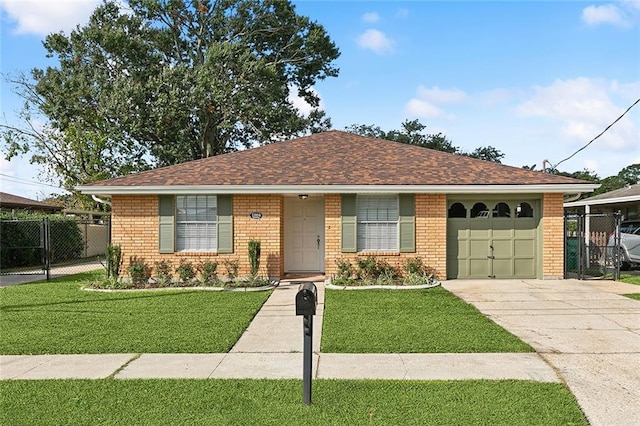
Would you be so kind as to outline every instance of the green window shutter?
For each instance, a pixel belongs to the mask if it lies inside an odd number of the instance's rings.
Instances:
[[[399,194],[399,248],[400,252],[416,252],[415,235],[415,196],[412,194]]]
[[[218,213],[217,228],[217,249],[218,253],[233,253],[233,224],[232,195],[218,195],[217,200],[217,209]]]
[[[175,250],[175,197],[172,195],[159,195],[159,253],[173,253]]]
[[[357,203],[355,194],[343,194],[341,202],[341,214],[342,218],[341,223],[341,251],[345,253],[353,253],[357,252]]]

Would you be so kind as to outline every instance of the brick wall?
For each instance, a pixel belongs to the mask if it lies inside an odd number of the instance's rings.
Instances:
[[[416,194],[415,198],[416,206],[416,253],[368,253],[384,260],[401,270],[405,261],[410,258],[421,257],[425,264],[436,269],[439,276],[444,279],[446,271],[446,196],[442,194]],[[325,256],[326,260],[325,271],[326,275],[330,276],[336,273],[336,262],[340,259],[350,260],[353,264],[356,259],[367,255],[367,253],[341,253],[341,196],[335,194],[325,195]]]
[[[278,195],[258,195],[234,196],[233,203],[234,225],[234,253],[228,254],[193,252],[186,253],[160,254],[158,246],[158,196],[153,195],[145,196],[137,195],[133,196],[113,195],[112,200],[112,244],[121,246],[123,255],[123,268],[122,275],[126,275],[126,269],[133,256],[144,259],[149,266],[162,259],[168,260],[175,269],[182,258],[197,264],[206,261],[214,261],[218,263],[218,273],[225,274],[224,260],[237,260],[240,266],[239,275],[249,274],[248,241],[255,238],[261,241],[261,259],[260,274],[279,278],[283,272],[283,226],[282,222],[283,198]],[[262,213],[262,219],[251,219],[249,214],[256,211]]]
[[[559,279],[563,277],[564,273],[564,223],[563,194],[555,193],[545,193],[543,197],[543,216],[542,220],[543,240],[543,260],[543,278],[548,279]]]

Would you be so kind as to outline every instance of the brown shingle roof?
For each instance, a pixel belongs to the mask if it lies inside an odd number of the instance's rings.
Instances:
[[[93,183],[85,187],[131,186],[234,185],[282,185],[286,186],[309,185],[499,185],[584,184],[584,181],[487,162],[467,157],[380,139],[361,136],[341,131],[330,131],[246,150],[189,162]]]
[[[60,211],[64,208],[56,205],[35,200],[11,194],[0,192],[0,207],[9,208],[22,208],[20,209],[32,208],[48,210],[56,210]]]

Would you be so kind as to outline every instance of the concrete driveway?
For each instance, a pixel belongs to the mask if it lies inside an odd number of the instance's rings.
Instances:
[[[508,280],[474,281],[456,280],[443,283],[444,287],[473,305],[494,321],[532,346],[560,375],[574,394],[592,425],[637,425],[640,421],[640,302],[620,295],[628,293],[640,293],[640,286],[604,281],[552,280]]]

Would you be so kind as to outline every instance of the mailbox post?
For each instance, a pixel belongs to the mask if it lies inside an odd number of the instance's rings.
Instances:
[[[303,337],[304,341],[303,356],[303,402],[306,406],[311,404],[312,383],[312,354],[313,348],[312,344],[313,324],[313,317],[316,313],[317,301],[317,289],[314,283],[300,283],[296,297],[296,315],[303,315]]]

